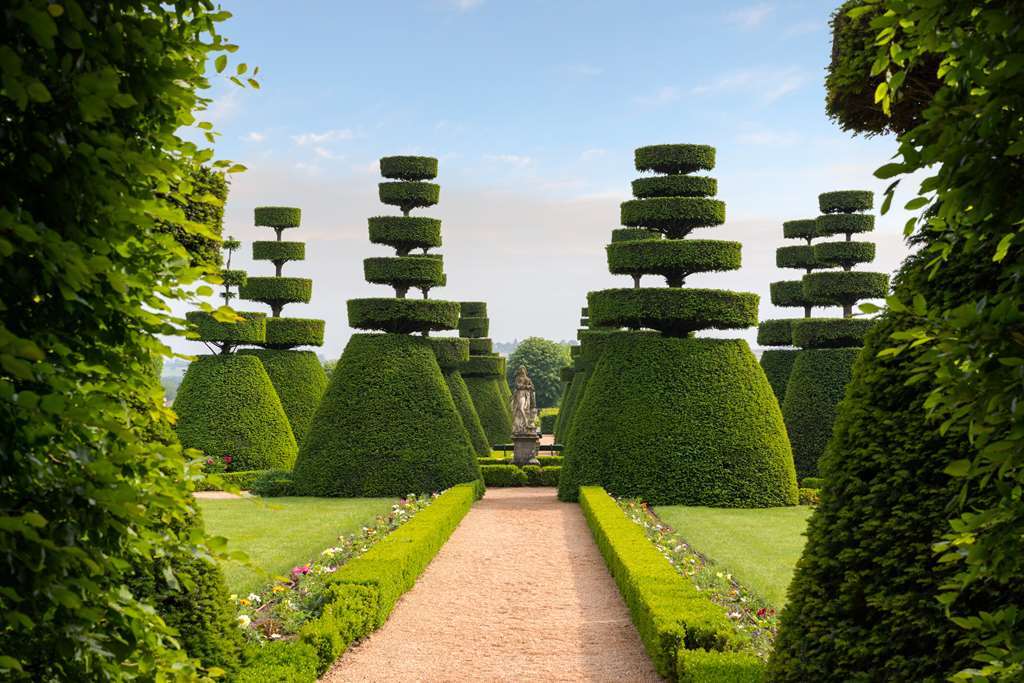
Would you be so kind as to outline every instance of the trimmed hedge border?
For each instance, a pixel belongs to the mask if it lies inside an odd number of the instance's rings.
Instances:
[[[415,248],[426,249],[442,247],[441,223],[439,219],[415,216],[377,216],[368,219],[370,243],[381,244],[393,247],[401,254]]]
[[[752,653],[708,651],[703,649],[687,650],[682,648],[678,653],[676,666],[677,680],[681,683],[764,683],[767,679],[765,662]]]
[[[626,604],[643,643],[659,674],[672,680],[702,680],[678,678],[680,674],[692,675],[702,658],[692,653],[702,650],[716,652],[714,662],[722,677],[708,680],[758,680],[743,678],[729,679],[726,675],[737,675],[752,665],[749,653],[740,651],[748,642],[736,630],[721,607],[708,600],[689,580],[674,569],[660,552],[646,537],[640,527],[628,518],[613,498],[600,487],[584,485],[579,492],[580,506],[601,552]],[[678,669],[681,662],[690,664],[690,669]]]
[[[359,329],[378,330],[394,333],[404,333],[417,332],[425,330],[436,331],[455,329],[458,325],[458,303],[449,301],[386,298],[367,298],[365,299],[352,299],[347,302],[348,319],[350,326]]]
[[[327,577],[331,597],[324,606],[320,617],[303,625],[296,640],[268,644],[257,650],[251,650],[242,675],[234,680],[254,683],[271,680],[298,683],[314,683],[357,639],[365,637],[385,623],[399,597],[410,589],[482,493],[479,484],[468,483],[450,488],[404,524],[389,534],[362,555],[348,562]],[[316,665],[310,670],[311,660]]]
[[[503,465],[512,464],[513,460],[512,456],[504,457],[490,457],[481,457],[477,459],[480,466],[491,465]],[[560,455],[538,455],[537,459],[542,467],[555,466],[561,466],[564,458]],[[512,444],[507,447],[511,450]],[[544,447],[548,449],[553,447]]]
[[[519,487],[524,486],[557,487],[561,469],[560,465],[550,466],[526,465],[521,468],[512,464],[482,464],[485,459],[480,459],[483,478],[486,487]]]
[[[233,485],[242,490],[246,490],[251,489],[256,481],[265,474],[275,470],[265,469],[251,470],[222,473],[216,476],[225,484]],[[220,491],[224,489],[219,486],[212,483],[207,477],[196,482],[195,487],[195,491]]]

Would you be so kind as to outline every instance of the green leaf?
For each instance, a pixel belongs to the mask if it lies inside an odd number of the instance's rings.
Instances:
[[[889,84],[886,82],[880,82],[876,88],[874,94],[874,102],[876,103],[880,102],[885,98],[889,91]]]
[[[882,179],[887,179],[905,173],[907,169],[902,163],[890,163],[882,166],[874,172],[875,177]]]
[[[970,472],[971,462],[965,459],[961,459],[950,462],[944,469],[943,472],[954,477],[964,477]]]
[[[20,661],[10,656],[4,655],[0,655],[0,669],[7,670],[23,671]]]
[[[919,209],[925,206],[929,203],[928,199],[924,197],[916,197],[905,204],[905,209],[911,211]]]
[[[1015,237],[1015,233],[1009,233],[1011,234],[1004,235],[998,244],[995,253],[992,258],[992,262],[1001,262],[1006,256],[1010,247],[1012,244]]]
[[[26,90],[29,97],[33,102],[43,103],[51,101],[52,97],[49,91],[42,82],[35,80],[28,84]]]
[[[226,67],[228,59],[226,55],[219,55],[215,60],[215,68],[218,74],[219,73],[223,72]]]
[[[884,309],[874,304],[868,303],[861,303],[858,307],[861,312],[867,314],[876,313]]]

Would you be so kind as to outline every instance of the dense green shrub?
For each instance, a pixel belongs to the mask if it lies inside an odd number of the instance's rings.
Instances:
[[[490,444],[504,443],[510,441],[512,426],[510,408],[507,404],[501,389],[503,385],[507,387],[502,376],[494,374],[484,376],[470,375],[463,373],[463,377],[484,431]]]
[[[722,607],[710,602],[686,577],[679,573],[646,537],[640,527],[627,517],[615,501],[601,487],[583,487],[579,494],[581,508],[601,552],[629,610],[640,637],[659,674],[671,680],[676,679],[679,650],[694,650],[735,651],[743,647],[746,641],[731,624]]]
[[[226,472],[216,475],[222,484],[234,486],[241,490],[247,490],[251,489],[256,481],[265,474],[273,470],[248,470],[244,471],[238,471]],[[195,483],[195,491],[200,491],[223,490],[220,484],[216,485],[208,478],[204,478]]]
[[[827,271],[808,274],[803,280],[804,294],[817,301],[826,301],[831,304],[851,308],[857,301],[867,298],[881,298],[886,296],[888,287],[888,276],[883,273],[855,271]]]
[[[167,305],[189,301],[199,278],[216,273],[216,264],[207,264],[198,245],[219,241],[219,228],[205,221],[223,207],[213,190],[196,182],[197,165],[209,159],[214,172],[227,168],[203,142],[202,123],[215,63],[223,66],[231,45],[218,28],[229,15],[204,2],[53,2],[11,0],[0,15],[0,134],[3,138],[0,225],[0,506],[4,510],[0,541],[4,561],[0,576],[0,679],[22,681],[100,681],[139,678],[192,680],[205,675],[174,639],[163,618],[193,619],[188,613],[207,599],[198,593],[173,616],[154,608],[152,597],[128,588],[131,575],[160,557],[180,558],[211,554],[201,524],[193,521],[189,468],[171,428],[173,416],[166,408],[153,366],[167,348],[157,335],[183,335],[181,320]],[[239,81],[249,75],[239,64]]]
[[[178,417],[175,429],[182,446],[201,450],[210,457],[232,456],[232,469],[247,470],[290,467],[295,460],[297,448],[288,420],[271,380],[259,359],[246,355],[202,355],[190,364],[183,378],[173,405]]]
[[[290,496],[296,494],[291,472],[287,470],[276,470],[266,470],[254,481],[250,489],[252,494],[263,497],[273,497]]]
[[[802,488],[818,489],[822,488],[824,484],[824,480],[819,477],[807,477],[802,479],[801,479],[799,483]]]
[[[396,334],[354,334],[338,362],[303,443],[293,472],[296,489],[301,495],[364,497],[400,495],[437,491],[479,478],[475,453],[428,339]]]
[[[523,469],[527,476],[527,486],[557,487],[561,470],[561,466],[547,466],[528,465],[523,467]]]
[[[818,261],[814,247],[810,245],[795,245],[793,246],[784,246],[776,249],[776,266],[780,268],[790,268],[810,270],[821,265]]]
[[[465,313],[462,313],[459,322],[459,332],[460,336],[468,338],[477,338],[486,337],[489,331],[489,319],[486,317],[467,317]]]
[[[625,226],[657,229],[667,237],[676,239],[684,237],[694,229],[724,223],[725,219],[725,202],[704,197],[653,197],[622,202],[619,221]]]
[[[253,241],[252,246],[252,259],[257,260],[266,260],[274,263],[305,259],[305,242],[279,241]]]
[[[277,230],[298,227],[301,223],[301,209],[293,207],[263,206],[254,208],[254,225],[259,226],[271,227]],[[280,239],[280,232],[278,236]]]
[[[266,319],[266,339],[261,345],[269,349],[288,349],[299,346],[319,346],[323,344],[324,326],[324,321],[319,319],[287,318],[278,317]]]
[[[262,363],[273,385],[287,418],[297,445],[301,446],[311,424],[313,416],[327,386],[327,377],[319,360],[313,351],[278,350],[274,349],[242,349],[239,354],[256,356]]]
[[[841,242],[829,242],[817,244],[813,247],[815,259],[822,264],[832,267],[840,267],[847,269],[857,264],[871,262],[875,257],[875,244],[870,242],[839,241]]]
[[[782,406],[782,410],[793,451],[793,456],[798,478],[817,476],[818,472],[818,462],[832,434],[832,428],[836,415],[837,405],[844,395],[846,386],[850,380],[853,363],[860,352],[860,348],[812,348],[798,352],[794,361]]]
[[[249,276],[246,282],[240,289],[240,296],[245,299],[265,303],[273,309],[275,317],[280,314],[280,310],[286,303],[309,303],[312,293],[312,280],[307,278],[281,277],[255,277]]]
[[[540,414],[540,429],[542,434],[554,434],[554,426],[559,414],[559,409],[557,408],[551,408],[543,409]]]
[[[817,506],[820,502],[820,489],[801,487],[798,490],[799,505]]]
[[[797,346],[804,348],[823,348],[858,347],[862,345],[866,334],[873,324],[873,319],[859,318],[811,318],[794,321],[792,325],[792,342]]]
[[[649,239],[659,240],[663,237],[661,233],[654,230],[649,230],[641,228],[617,228],[612,231],[611,240],[612,243],[623,241],[650,240]]]
[[[682,197],[693,196],[697,197],[712,196],[717,194],[717,181],[713,178],[702,176],[675,175],[639,178],[632,181],[632,187],[633,195],[638,198],[661,197]]]
[[[568,438],[580,395],[584,393],[588,376],[588,372],[577,370],[566,390],[560,409],[560,415],[555,434],[555,442],[564,444]]]
[[[491,465],[481,466],[481,471],[485,485],[489,487],[506,487],[527,486],[527,475],[521,468],[511,464],[503,464],[501,465]]]
[[[458,368],[444,371],[445,379],[452,396],[463,425],[469,437],[477,456],[488,457],[491,451],[491,445],[475,407],[468,387]]]
[[[762,346],[791,346],[793,343],[793,336],[792,327],[794,322],[800,319],[776,319],[761,321],[758,326],[757,343]]]
[[[760,364],[780,406],[784,399],[786,389],[798,351],[794,349],[767,349],[762,352]]]
[[[462,301],[460,304],[460,315],[464,318],[487,318],[487,306],[486,302],[474,301]]]
[[[767,681],[765,662],[756,655],[748,652],[728,652],[679,649],[676,670],[678,683],[763,683]]]
[[[567,444],[558,495],[564,500],[576,500],[578,486],[600,483],[614,495],[642,497],[652,504],[678,504],[732,507],[760,507],[796,504],[797,498],[795,472],[782,418],[768,382],[744,340],[673,338],[619,331],[610,335],[602,355],[587,382],[582,401],[578,405]]]
[[[642,275],[651,274],[664,276],[670,286],[681,286],[687,277],[695,273],[735,270],[741,265],[741,243],[721,240],[644,240],[614,242],[606,246],[609,271],[613,274]]]
[[[459,307],[456,302],[433,300],[422,300],[387,298],[367,298],[363,299],[352,299],[347,302],[347,307],[350,326],[358,329],[377,330],[394,333],[407,333],[429,331],[441,331],[451,329],[458,325]]]
[[[699,329],[741,329],[757,324],[758,295],[750,293],[711,289],[675,289],[627,288],[603,290],[588,293],[588,302],[592,324],[601,327],[653,328],[675,336],[683,336]]]
[[[470,344],[469,349],[471,355],[492,355],[493,351],[493,344],[491,339],[481,338],[470,338],[469,340]]]
[[[380,172],[383,177],[409,181],[416,181],[429,180],[435,178],[438,172],[438,162],[436,158],[417,156],[392,156],[381,158],[379,164]]]
[[[410,250],[417,248],[425,250],[442,246],[441,227],[441,221],[433,218],[404,216],[369,217],[369,236],[371,243],[388,245],[396,249],[397,255],[407,255]]]
[[[560,371],[570,360],[566,345],[538,337],[529,337],[522,340],[517,347],[509,356],[506,365],[506,378],[511,388],[514,384],[514,375],[520,366],[526,367],[535,389],[537,407],[542,410],[555,405],[559,397],[561,386]]]
[[[225,173],[201,164],[191,168],[188,174],[188,182],[192,185],[190,196],[185,202],[172,193],[166,197],[170,203],[181,209],[186,220],[203,225],[208,231],[209,235],[202,235],[179,224],[170,223],[166,226],[177,242],[185,248],[194,264],[205,267],[221,266],[221,237],[223,230],[223,220],[224,206],[228,193],[228,185]]]
[[[858,214],[824,214],[817,219],[817,231],[821,236],[846,235],[848,241],[852,234],[872,231],[874,227],[874,216]]]
[[[393,286],[399,296],[404,296],[410,287],[419,289],[425,292],[436,286],[443,286],[445,282],[442,257],[434,254],[386,257],[372,257],[364,260],[364,276],[367,282],[375,284],[384,284]]]
[[[715,164],[716,152],[714,147],[708,145],[680,144],[662,144],[642,147],[635,149],[635,166],[638,171],[652,171],[668,175],[687,174],[702,170],[712,170]]]
[[[440,190],[439,185],[431,183],[414,181],[403,181],[399,182],[382,182],[378,184],[380,202],[387,204],[397,206],[406,214],[412,209],[432,206],[438,203]]]
[[[318,650],[305,641],[268,641],[261,645],[252,645],[247,649],[243,668],[233,679],[233,683],[264,683],[271,681],[278,683],[315,683],[318,677],[319,661]]]

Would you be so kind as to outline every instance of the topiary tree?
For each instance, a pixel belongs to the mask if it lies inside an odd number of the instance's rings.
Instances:
[[[440,368],[450,391],[463,425],[478,457],[487,457],[491,456],[491,445],[474,406],[471,394],[460,370],[469,359],[469,339],[460,338],[430,338]]]
[[[262,362],[279,397],[297,443],[300,447],[327,384],[327,375],[313,350],[294,350],[302,346],[321,346],[323,342],[324,320],[279,317],[284,305],[297,301],[309,302],[311,294],[312,280],[300,278],[285,278],[281,276],[284,263],[305,259],[305,242],[281,241],[282,231],[300,226],[302,209],[291,207],[256,207],[255,212],[255,225],[273,228],[277,237],[276,241],[253,241],[253,260],[271,261],[275,266],[274,278],[250,278],[242,287],[242,297],[257,300],[271,305],[274,316],[266,320],[266,336],[261,349],[245,349],[239,353],[256,356]]]
[[[793,451],[798,478],[818,476],[818,463],[831,436],[838,403],[842,399],[866,332],[872,324],[872,320],[852,317],[852,307],[859,299],[885,297],[889,278],[883,273],[852,271],[854,264],[870,262],[875,256],[875,245],[869,242],[851,241],[852,234],[873,231],[874,216],[858,212],[869,210],[874,202],[870,191],[840,191],[820,194],[819,203],[823,214],[815,221],[814,234],[820,236],[845,235],[845,241],[829,241],[813,245],[810,259],[818,268],[838,267],[842,270],[820,270],[806,274],[801,282],[804,300],[823,305],[842,306],[844,318],[808,318],[791,321],[791,342],[802,350],[796,353],[782,405],[783,414]]]
[[[559,343],[538,337],[528,337],[522,341],[509,356],[507,366],[507,380],[511,388],[514,378],[513,368],[525,366],[535,387],[537,406],[540,408],[553,407],[558,401],[560,385],[560,369],[570,360],[566,347]]]
[[[241,247],[241,242],[231,236],[221,244],[227,254],[224,260],[224,266],[220,272],[223,290],[220,296],[224,299],[224,306],[230,306],[230,301],[237,296],[238,289],[246,283],[247,277],[246,271],[231,268],[231,261],[233,252]],[[236,291],[232,291],[233,286]]]
[[[505,378],[507,366],[505,358],[494,352],[492,342],[487,336],[489,329],[486,302],[460,302],[461,314],[458,326],[460,337],[469,339],[470,358],[461,367],[461,372],[471,396],[489,445],[505,444],[511,441],[512,425],[511,409],[509,400],[510,392]]]
[[[806,244],[780,247],[776,251],[776,267],[799,269],[809,273],[819,266],[814,257],[812,241],[816,234],[815,221],[810,219],[789,221],[783,224],[784,237],[788,239],[803,239]],[[794,348],[768,349],[763,352],[760,363],[780,404],[784,400],[786,386],[797,352]],[[805,318],[810,318],[814,302],[804,294],[802,280],[773,282],[770,286],[771,301],[774,305],[782,307],[803,307]],[[765,346],[793,347],[792,328],[793,319],[763,320],[759,325],[757,339],[758,345]]]
[[[736,242],[684,239],[695,229],[719,225],[725,221],[725,204],[714,198],[716,180],[691,174],[714,167],[715,149],[705,145],[658,145],[636,149],[636,169],[665,175],[638,179],[633,183],[634,199],[621,204],[622,225],[656,231],[664,236],[662,240],[624,240],[608,245],[609,265],[629,262],[634,273],[662,275],[670,288],[612,289],[588,293],[588,310],[591,326],[630,329],[594,335],[588,355],[596,360],[571,423],[558,493],[563,500],[576,500],[580,484],[600,484],[616,495],[642,497],[651,503],[729,506],[763,506],[796,504],[797,494],[792,457],[779,410],[766,377],[743,340],[695,338],[692,333],[704,329],[738,329],[757,324],[757,295],[709,289],[682,289],[686,277],[693,273],[735,269],[740,265],[740,245]]]
[[[380,159],[381,175],[394,181],[379,183],[380,201],[400,207],[404,215],[369,218],[370,241],[395,248],[397,256],[364,260],[364,272],[368,280],[392,286],[397,297],[348,300],[348,323],[357,329],[381,331],[353,335],[337,364],[302,445],[293,474],[296,490],[302,494],[351,497],[390,496],[436,491],[479,478],[476,453],[434,352],[436,348],[427,337],[431,331],[456,329],[459,319],[459,303],[426,299],[430,288],[444,284],[441,256],[425,253],[440,244],[440,220],[408,216],[411,209],[437,204],[440,187],[427,181],[437,176],[436,158],[399,156]],[[410,286],[423,290],[423,301],[404,298]],[[412,248],[423,248],[424,255],[408,255]]]

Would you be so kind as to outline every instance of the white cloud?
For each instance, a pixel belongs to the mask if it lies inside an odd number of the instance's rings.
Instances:
[[[765,3],[761,3],[751,6],[740,8],[731,12],[727,15],[727,22],[737,25],[744,29],[752,29],[762,24],[774,10],[772,6]]]
[[[689,92],[693,95],[704,95],[735,92],[748,93],[760,98],[764,104],[770,103],[800,88],[807,80],[806,75],[798,67],[764,68],[760,67],[726,73],[714,80],[694,87]]]
[[[298,145],[303,146],[311,144],[316,145],[322,145],[323,143],[350,140],[354,137],[353,132],[349,129],[333,129],[319,133],[310,132],[292,136],[293,141]]]
[[[602,148],[591,148],[583,151],[580,156],[581,160],[586,161],[590,161],[607,156],[607,150]]]
[[[242,141],[253,142],[263,142],[266,138],[266,134],[254,131],[251,131],[246,135],[242,137]]]
[[[316,155],[321,158],[328,159],[339,159],[343,158],[343,155],[337,155],[327,149],[323,147],[317,146],[313,150]]]
[[[648,105],[655,105],[664,104],[680,100],[681,95],[678,88],[674,86],[662,86],[657,92],[652,95],[646,96],[642,96],[635,98],[638,103]]]
[[[504,163],[517,168],[524,168],[528,166],[532,163],[531,157],[512,154],[499,154],[497,155],[485,155],[484,157],[486,160]]]

